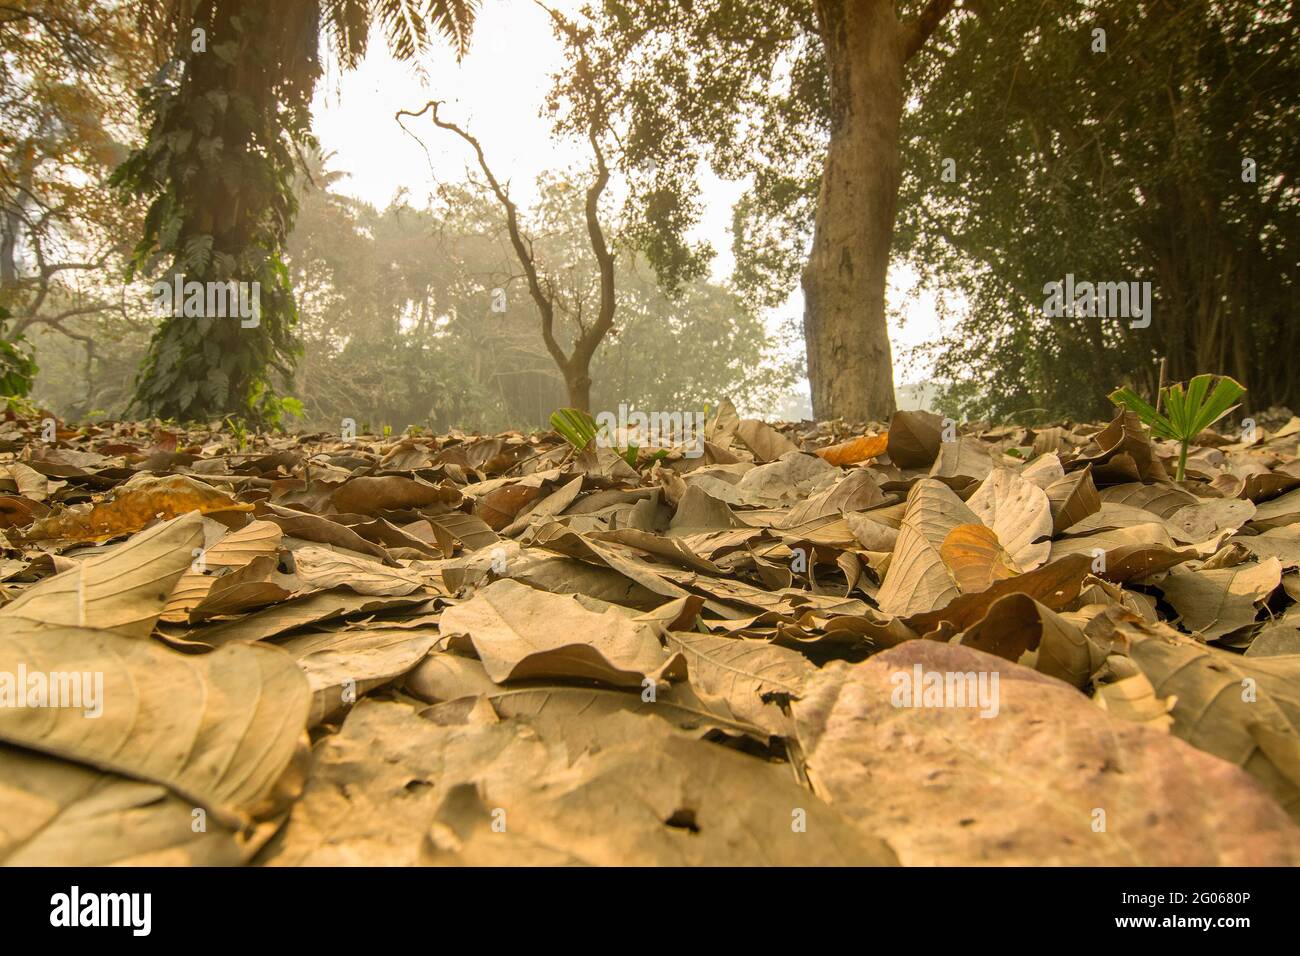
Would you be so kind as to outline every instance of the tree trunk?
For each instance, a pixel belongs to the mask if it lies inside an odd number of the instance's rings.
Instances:
[[[580,368],[576,367],[576,363],[571,362],[563,368],[569,407],[590,413],[592,380],[585,364]]]
[[[892,0],[817,0],[817,10],[830,80],[831,130],[817,210],[812,251],[801,280],[805,298],[805,334],[814,413],[819,418],[843,417],[850,420],[887,419],[895,409],[891,354],[885,315],[886,283],[900,181],[899,131],[904,103],[904,68],[909,51]]]

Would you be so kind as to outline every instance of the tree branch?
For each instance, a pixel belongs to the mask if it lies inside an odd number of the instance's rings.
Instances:
[[[929,0],[926,6],[916,18],[906,24],[904,28],[904,59],[908,60],[920,50],[954,6],[956,0]]]
[[[506,212],[507,227],[511,243],[527,277],[530,294],[541,313],[542,335],[548,351],[561,369],[566,369],[570,360],[564,353],[554,335],[554,308],[553,293],[549,295],[543,291],[537,268],[531,240],[523,235],[519,225],[517,207],[488,165],[482,146],[478,139],[457,124],[443,120],[438,115],[439,101],[429,101],[422,109],[414,113],[402,109],[395,115],[399,122],[402,116],[418,118],[428,112],[437,127],[454,133],[471,146],[474,151],[479,167],[488,181],[490,188]]]

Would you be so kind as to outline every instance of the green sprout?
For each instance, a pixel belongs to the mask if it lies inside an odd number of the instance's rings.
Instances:
[[[1236,408],[1238,400],[1247,391],[1240,383],[1228,376],[1220,376],[1212,391],[1210,386],[1216,376],[1204,374],[1193,377],[1187,384],[1185,392],[1182,382],[1161,389],[1161,397],[1168,414],[1163,414],[1128,388],[1120,388],[1110,394],[1110,401],[1133,412],[1159,437],[1180,442],[1180,453],[1175,480],[1184,481],[1189,444],[1201,432]]]
[[[553,429],[558,433],[578,452],[584,451],[597,436],[599,429],[594,419],[587,413],[581,410],[572,408],[563,408],[552,413],[550,420]]]
[[[583,452],[604,429],[586,412],[572,408],[564,408],[552,413],[550,420],[552,428],[558,433],[578,452]],[[639,448],[635,443],[629,443],[628,447],[620,452],[620,457],[631,467],[636,468]]]
[[[237,450],[241,452],[244,451],[248,444],[249,434],[247,425],[243,419],[237,416],[229,416],[225,420],[237,442]]]

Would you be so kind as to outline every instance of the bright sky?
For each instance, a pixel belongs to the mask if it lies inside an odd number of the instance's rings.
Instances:
[[[539,173],[584,162],[581,149],[552,139],[548,122],[539,115],[554,71],[562,64],[562,50],[543,11],[531,0],[495,0],[482,6],[470,54],[458,65],[450,53],[437,47],[420,62],[427,76],[422,80],[411,65],[393,61],[380,34],[373,36],[370,54],[357,70],[342,75],[331,66],[313,104],[315,129],[324,150],[336,153],[331,167],[351,175],[336,188],[382,208],[404,187],[418,205],[430,194],[434,182],[462,180],[470,157],[466,148],[451,135],[437,131],[427,119],[403,121],[424,143],[428,153],[393,119],[397,110],[419,110],[430,98],[446,101],[443,114],[465,125],[480,139],[497,175],[512,182],[512,194],[525,205],[535,196],[533,185]],[[891,278],[891,305],[905,307],[905,322],[890,324],[898,384],[928,378],[928,367],[903,360],[907,348],[935,339],[940,327],[932,296],[905,302],[905,293],[915,280],[911,273],[897,268]],[[731,208],[744,186],[713,179],[705,183],[706,212],[697,235],[710,241],[718,253],[713,270],[715,279],[724,280],[732,269],[730,226]],[[796,292],[785,305],[765,317],[771,328],[802,312],[802,296]],[[564,12],[575,11],[581,0],[552,0],[552,5]]]

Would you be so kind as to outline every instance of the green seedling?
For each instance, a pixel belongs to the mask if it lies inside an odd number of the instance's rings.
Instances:
[[[1184,481],[1189,446],[1198,434],[1222,418],[1237,407],[1238,400],[1247,390],[1231,377],[1220,376],[1211,390],[1211,385],[1216,376],[1205,374],[1193,377],[1184,388],[1183,383],[1175,383],[1161,390],[1161,397],[1167,414],[1160,412],[1127,387],[1112,392],[1109,397],[1115,404],[1133,411],[1157,436],[1180,443],[1180,452],[1175,481]]]

